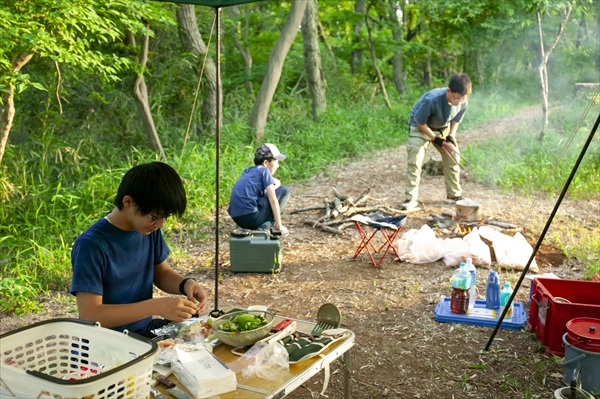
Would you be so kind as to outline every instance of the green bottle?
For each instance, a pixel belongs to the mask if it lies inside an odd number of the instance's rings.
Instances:
[[[508,302],[513,292],[513,291],[509,282],[505,282],[503,288],[500,293],[501,312],[504,311],[504,308]],[[506,317],[511,317],[512,315],[513,310],[514,306],[514,300],[510,307],[505,316]]]

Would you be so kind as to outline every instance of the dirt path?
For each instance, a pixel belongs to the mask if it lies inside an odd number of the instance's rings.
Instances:
[[[273,312],[297,318],[314,319],[318,308],[324,302],[334,303],[340,308],[344,317],[343,325],[356,333],[356,344],[352,351],[352,390],[354,399],[381,397],[398,398],[499,398],[550,397],[553,390],[562,385],[562,368],[539,351],[538,341],[525,331],[499,330],[492,354],[480,353],[492,332],[491,328],[434,322],[434,308],[441,297],[450,294],[449,280],[453,269],[440,262],[418,265],[396,262],[388,254],[380,269],[374,268],[364,254],[353,260],[352,255],[359,242],[358,234],[352,228],[343,236],[329,234],[313,229],[303,222],[316,213],[285,214],[284,219],[292,234],[283,241],[283,270],[279,275],[257,274],[236,274],[229,272],[228,234],[235,226],[224,212],[220,258],[223,263],[219,285],[219,306],[265,304]],[[293,194],[287,210],[322,204],[324,198],[332,199],[331,187],[355,197],[369,187],[371,197],[396,205],[403,201],[406,151],[403,145],[338,165],[306,182],[289,185]],[[555,198],[522,198],[512,193],[500,193],[492,187],[470,182],[467,177],[463,182],[464,196],[477,200],[482,204],[484,216],[521,225],[529,242],[536,241],[555,203]],[[421,210],[410,214],[405,229],[419,228],[428,221],[428,215],[454,209],[453,205],[446,204],[443,177],[423,175],[420,191]],[[525,124],[534,127],[539,124],[539,109],[533,106],[507,118],[490,122],[476,129],[458,133],[461,146],[510,132]],[[206,269],[213,256],[213,241],[184,243],[189,259],[176,265],[180,271],[204,281],[214,300],[214,269]],[[568,227],[574,224],[589,226],[591,232],[598,224],[599,202],[565,200],[553,224]],[[552,272],[563,278],[581,278],[584,271],[580,262],[565,259],[553,246],[543,245],[536,259],[541,272]],[[44,314],[1,318],[0,333],[18,326],[53,317],[77,317],[57,302],[50,302]],[[296,390],[289,398],[304,399],[319,397],[323,381],[320,375]],[[328,392],[329,398],[342,398],[342,373],[338,364],[334,364]],[[483,294],[487,270],[478,269],[478,290]],[[500,280],[516,282],[520,273],[502,271]],[[529,288],[527,283],[518,292],[517,301],[527,303]]]

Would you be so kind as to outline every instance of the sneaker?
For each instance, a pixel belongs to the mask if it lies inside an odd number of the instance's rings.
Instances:
[[[417,207],[418,206],[418,202],[413,200],[406,200],[400,205],[400,209],[403,210],[411,210]]]
[[[271,231],[271,235],[275,237],[285,237],[289,235],[289,231],[290,230],[286,229],[282,231],[278,230],[274,227],[272,227],[270,231]]]
[[[272,222],[270,221],[266,221],[268,222],[265,222],[256,229],[259,230],[268,231],[270,230],[272,226]]]
[[[463,200],[464,198],[462,196],[452,197],[447,196],[446,200],[444,201],[447,203],[451,203],[451,204],[455,203],[460,200]]]

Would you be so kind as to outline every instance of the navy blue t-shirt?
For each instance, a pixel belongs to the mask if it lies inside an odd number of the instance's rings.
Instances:
[[[165,242],[160,229],[148,235],[143,235],[136,231],[126,231],[118,228],[103,218],[89,228],[76,239],[72,251],[72,261],[73,273],[71,291],[73,295],[78,292],[86,292],[101,295],[103,304],[125,304],[141,302],[152,298],[154,271],[154,267],[167,259],[170,251]],[[118,331],[129,330],[130,332],[143,333],[151,322],[152,316],[138,321],[111,329]]]
[[[241,176],[235,184],[232,190],[228,212],[232,218],[251,214],[258,211],[258,199],[263,196],[266,188],[271,185],[276,183],[269,169],[261,165],[245,168]]]
[[[435,130],[447,127],[451,121],[460,123],[467,109],[468,100],[458,106],[453,106],[448,103],[446,95],[447,88],[438,88],[426,92],[415,104],[411,110],[409,121],[411,126],[417,127],[415,120],[422,124],[426,124],[433,130]]]

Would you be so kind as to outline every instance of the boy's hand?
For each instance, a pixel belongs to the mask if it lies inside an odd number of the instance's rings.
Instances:
[[[198,314],[204,310],[207,304],[207,297],[204,291],[202,286],[197,282],[193,280],[187,280],[192,283],[190,283],[191,287],[186,290],[188,300],[193,302],[197,301],[196,306],[197,310],[196,313]]]
[[[158,298],[159,304],[158,314],[166,319],[178,322],[185,321],[198,312],[198,306],[193,302],[181,297],[167,297],[165,298]]]

